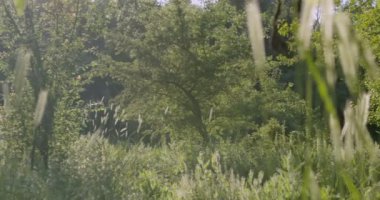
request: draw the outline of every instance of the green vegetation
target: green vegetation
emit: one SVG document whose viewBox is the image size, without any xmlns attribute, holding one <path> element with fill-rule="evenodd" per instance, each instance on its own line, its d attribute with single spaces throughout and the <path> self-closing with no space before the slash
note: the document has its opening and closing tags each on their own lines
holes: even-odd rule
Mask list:
<svg viewBox="0 0 380 200">
<path fill-rule="evenodd" d="M 369 199 L 380 199 L 380 82 L 378 68 L 380 57 L 379 35 L 380 25 L 379 4 L 374 1 L 345 1 L 341 3 L 332 0 L 308 1 L 257 0 L 241 1 L 205 1 L 202 7 L 183 0 L 170 0 L 166 3 L 149 0 L 0 0 L 0 77 L 2 85 L 2 105 L 0 109 L 0 199 Z"/>
</svg>

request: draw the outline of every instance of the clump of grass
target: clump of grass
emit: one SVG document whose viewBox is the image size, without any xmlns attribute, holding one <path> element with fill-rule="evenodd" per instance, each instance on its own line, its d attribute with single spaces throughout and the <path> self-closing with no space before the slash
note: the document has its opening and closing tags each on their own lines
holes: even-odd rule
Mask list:
<svg viewBox="0 0 380 200">
<path fill-rule="evenodd" d="M 378 157 L 379 149 L 372 142 L 366 129 L 370 95 L 360 89 L 358 74 L 361 65 L 359 57 L 363 59 L 369 70 L 377 71 L 372 53 L 364 47 L 352 30 L 348 15 L 333 11 L 334 5 L 333 0 L 323 0 L 320 9 L 324 13 L 320 22 L 322 26 L 323 59 L 313 53 L 312 37 L 315 30 L 313 12 L 317 5 L 316 1 L 305 1 L 301 17 L 298 35 L 299 55 L 305 62 L 308 71 L 316 85 L 327 112 L 331 137 L 329 142 L 318 136 L 307 135 L 302 137 L 295 135 L 286 136 L 285 126 L 275 120 L 269 120 L 268 124 L 256 129 L 254 133 L 237 141 L 221 140 L 209 147 L 191 140 L 177 141 L 157 147 L 124 143 L 113 144 L 104 137 L 108 129 L 107 124 L 111 118 L 116 119 L 111 123 L 115 125 L 121 122 L 117 116 L 119 108 L 110 107 L 110 112 L 99 112 L 99 124 L 93 128 L 98 134 L 83 136 L 65 146 L 65 153 L 59 161 L 53 161 L 51 169 L 42 173 L 29 169 L 24 163 L 16 161 L 6 154 L 0 156 L 0 197 L 8 199 L 177 199 L 339 199 L 343 198 L 360 199 L 379 199 L 380 163 Z M 265 53 L 264 36 L 258 1 L 252 0 L 247 5 L 249 35 L 258 76 L 265 76 L 267 64 Z M 336 106 L 333 101 L 337 67 L 335 56 L 339 58 L 344 77 L 354 99 L 346 105 L 343 129 L 339 123 Z M 16 64 L 16 91 L 22 91 L 27 72 L 30 67 L 31 53 L 21 49 Z M 35 111 L 34 125 L 39 125 L 43 115 L 48 95 L 48 91 L 41 91 Z M 0 140 L 0 152 L 6 152 L 6 145 Z M 143 120 L 139 115 L 137 130 L 139 133 Z M 214 111 L 210 109 L 209 120 L 213 119 Z M 340 53 L 334 56 L 334 50 Z M 127 130 L 123 128 L 122 133 Z"/>
<path fill-rule="evenodd" d="M 369 73 L 375 73 L 377 67 L 371 52 L 366 48 L 361 48 L 362 45 L 355 34 L 352 27 L 349 16 L 345 13 L 334 11 L 334 4 L 332 0 L 325 0 L 321 1 L 319 6 L 318 1 L 309 0 L 303 2 L 298 31 L 299 54 L 306 62 L 310 74 L 317 86 L 318 92 L 324 104 L 326 110 L 328 114 L 331 137 L 331 141 L 334 150 L 333 152 L 336 162 L 349 161 L 354 159 L 355 154 L 362 152 L 364 148 L 371 156 L 376 149 L 372 142 L 366 127 L 368 115 L 370 94 L 366 94 L 360 87 L 360 82 L 358 73 L 360 65 L 360 58 L 363 58 L 365 63 L 369 66 Z M 333 100 L 335 95 L 336 71 L 336 67 L 334 51 L 334 43 L 337 43 L 337 47 L 338 55 L 345 82 L 348 87 L 349 91 L 354 99 L 345 109 L 343 130 L 341 130 L 337 113 L 337 108 Z M 257 38 L 262 29 L 261 23 L 257 22 L 257 1 L 253 1 L 247 5 L 249 29 L 253 48 L 254 57 L 256 65 L 260 64 L 265 67 L 261 53 L 265 49 L 260 45 L 263 42 Z M 323 45 L 323 58 L 316 57 L 312 53 L 314 48 L 311 44 L 313 32 L 318 30 L 314 25 L 316 19 L 314 15 L 316 9 L 323 13 L 321 20 L 320 19 Z M 318 187 L 312 170 L 308 167 L 304 175 L 304 190 L 311 188 L 309 192 L 316 193 Z M 343 175 L 341 175 L 342 180 L 346 185 L 354 199 L 360 197 L 357 187 L 351 177 L 342 171 Z M 327 66 L 322 66 L 318 63 L 323 63 Z M 333 41 L 334 35 L 338 39 Z M 376 159 L 375 155 L 370 157 Z M 304 195 L 306 199 L 306 191 Z"/>
</svg>

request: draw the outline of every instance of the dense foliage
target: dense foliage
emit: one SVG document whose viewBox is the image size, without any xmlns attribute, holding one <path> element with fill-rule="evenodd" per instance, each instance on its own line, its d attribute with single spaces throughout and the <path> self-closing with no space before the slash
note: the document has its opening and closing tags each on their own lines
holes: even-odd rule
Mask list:
<svg viewBox="0 0 380 200">
<path fill-rule="evenodd" d="M 332 0 L 308 1 L 257 1 L 205 0 L 201 6 L 184 0 L 157 1 L 148 0 L 0 0 L 0 77 L 2 84 L 2 105 L 0 109 L 0 199 L 380 199 L 380 84 L 377 65 L 380 60 L 379 31 L 380 13 L 376 1 L 345 1 L 341 3 Z"/>
</svg>

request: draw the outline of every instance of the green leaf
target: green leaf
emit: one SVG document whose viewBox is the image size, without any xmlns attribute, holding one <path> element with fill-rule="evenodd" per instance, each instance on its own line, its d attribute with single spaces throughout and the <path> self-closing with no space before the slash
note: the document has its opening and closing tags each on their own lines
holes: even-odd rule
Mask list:
<svg viewBox="0 0 380 200">
<path fill-rule="evenodd" d="M 352 179 L 346 172 L 342 171 L 341 174 L 341 176 L 343 180 L 351 194 L 351 199 L 355 200 L 359 200 L 362 199 L 361 195 L 358 189 L 355 185 L 353 180 Z"/>
<path fill-rule="evenodd" d="M 25 13 L 24 12 L 26 5 L 26 0 L 14 0 L 15 5 L 16 9 L 17 15 L 21 16 Z"/>
</svg>

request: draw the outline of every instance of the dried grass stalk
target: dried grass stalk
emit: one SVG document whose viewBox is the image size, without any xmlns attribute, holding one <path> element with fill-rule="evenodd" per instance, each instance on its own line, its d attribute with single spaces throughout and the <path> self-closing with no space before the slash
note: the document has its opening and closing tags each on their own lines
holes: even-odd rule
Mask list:
<svg viewBox="0 0 380 200">
<path fill-rule="evenodd" d="M 341 160 L 341 155 L 340 151 L 342 146 L 342 141 L 340 137 L 341 133 L 341 130 L 339 121 L 337 118 L 337 117 L 330 113 L 329 116 L 330 137 L 331 139 L 334 151 L 333 153 L 336 160 Z"/>
<path fill-rule="evenodd" d="M 357 76 L 359 57 L 359 47 L 357 43 L 352 41 L 353 38 L 350 27 L 351 27 L 350 19 L 348 15 L 342 13 L 336 14 L 335 22 L 337 29 L 339 37 L 339 41 L 338 45 L 340 61 L 342 65 L 342 70 L 345 77 L 349 89 L 352 94 L 357 94 L 358 80 Z"/>
<path fill-rule="evenodd" d="M 252 0 L 247 3 L 246 7 L 247 15 L 247 20 L 249 33 L 249 37 L 250 39 L 253 52 L 253 56 L 255 61 L 256 69 L 260 71 L 264 68 L 265 64 L 265 57 L 264 34 L 259 6 L 259 4 L 257 0 Z"/>
<path fill-rule="evenodd" d="M 314 15 L 314 12 L 316 8 L 318 1 L 316 0 L 304 0 L 303 3 L 300 20 L 300 25 L 298 35 L 299 40 L 301 44 L 300 45 L 300 51 L 301 53 L 306 51 L 309 49 L 313 30 L 313 25 L 316 19 Z"/>
<path fill-rule="evenodd" d="M 17 58 L 15 68 L 15 78 L 14 82 L 16 95 L 19 96 L 21 93 L 26 83 L 28 70 L 30 69 L 31 65 L 31 60 L 32 54 L 29 50 L 22 48 L 18 50 L 17 54 Z"/>
<path fill-rule="evenodd" d="M 37 126 L 41 123 L 45 110 L 47 102 L 48 95 L 48 91 L 44 90 L 40 92 L 39 95 L 35 111 L 34 118 L 34 125 Z"/>
<path fill-rule="evenodd" d="M 333 0 L 322 0 L 321 3 L 322 13 L 321 24 L 323 40 L 323 49 L 326 66 L 326 77 L 328 85 L 331 89 L 335 88 L 336 75 L 335 66 L 335 56 L 333 50 L 333 43 L 334 23 L 333 25 L 334 17 L 334 4 Z"/>
<path fill-rule="evenodd" d="M 368 120 L 370 100 L 370 94 L 362 94 L 358 100 L 356 106 L 351 102 L 348 103 L 344 112 L 345 122 L 344 126 L 342 130 L 342 141 L 344 141 L 343 152 L 343 158 L 350 161 L 353 157 L 356 151 L 360 151 L 366 149 L 371 153 L 373 149 L 373 143 L 366 126 Z"/>
</svg>

